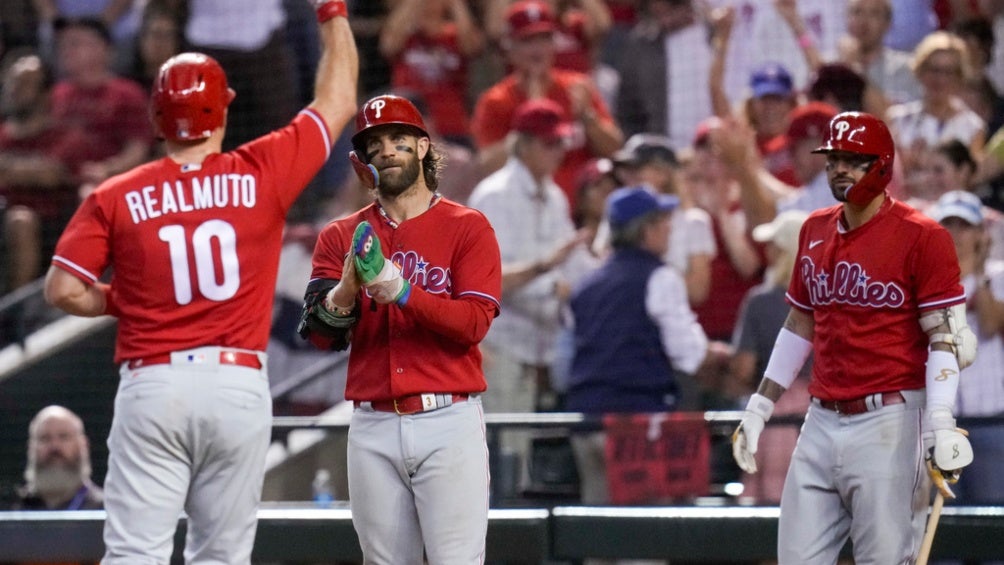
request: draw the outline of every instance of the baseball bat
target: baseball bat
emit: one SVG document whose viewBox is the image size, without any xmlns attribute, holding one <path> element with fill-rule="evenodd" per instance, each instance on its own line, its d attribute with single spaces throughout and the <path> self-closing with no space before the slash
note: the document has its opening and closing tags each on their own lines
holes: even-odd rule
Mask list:
<svg viewBox="0 0 1004 565">
<path fill-rule="evenodd" d="M 914 565 L 927 565 L 935 534 L 944 503 L 944 495 L 938 490 L 928 518 L 925 533 L 917 560 Z"/>
</svg>

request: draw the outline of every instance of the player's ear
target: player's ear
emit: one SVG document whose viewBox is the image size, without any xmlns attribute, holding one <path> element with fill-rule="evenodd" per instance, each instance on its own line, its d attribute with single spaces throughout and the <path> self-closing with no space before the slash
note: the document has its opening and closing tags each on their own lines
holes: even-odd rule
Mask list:
<svg viewBox="0 0 1004 565">
<path fill-rule="evenodd" d="M 418 160 L 423 160 L 428 153 L 431 146 L 431 142 L 430 138 L 426 137 L 417 137 Z"/>
</svg>

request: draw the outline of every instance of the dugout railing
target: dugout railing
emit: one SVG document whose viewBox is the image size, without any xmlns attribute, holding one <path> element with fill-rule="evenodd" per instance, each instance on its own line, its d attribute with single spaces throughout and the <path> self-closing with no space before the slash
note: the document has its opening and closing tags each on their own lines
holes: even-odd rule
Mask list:
<svg viewBox="0 0 1004 565">
<path fill-rule="evenodd" d="M 550 508 L 490 509 L 486 562 L 491 563 L 573 563 L 588 558 L 658 559 L 699 563 L 752 563 L 773 558 L 779 510 L 774 507 L 599 507 L 563 506 Z M 323 508 L 282 505 L 265 503 L 259 511 L 259 523 L 253 554 L 253 563 L 303 563 L 358 562 L 362 557 L 351 522 L 351 511 L 345 507 Z M 101 511 L 71 511 L 63 512 L 0 512 L 0 562 L 99 561 L 103 551 L 101 537 L 105 513 Z M 945 507 L 932 550 L 932 558 L 988 560 L 1004 557 L 1004 509 L 997 507 Z M 181 518 L 175 538 L 175 562 L 180 562 L 186 522 Z"/>
</svg>

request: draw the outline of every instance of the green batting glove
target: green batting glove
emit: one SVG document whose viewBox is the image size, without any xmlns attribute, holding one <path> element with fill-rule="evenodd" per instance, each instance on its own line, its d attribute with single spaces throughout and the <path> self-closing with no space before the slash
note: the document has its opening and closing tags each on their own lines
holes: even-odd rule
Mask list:
<svg viewBox="0 0 1004 565">
<path fill-rule="evenodd" d="M 352 246 L 353 252 L 353 260 L 358 274 L 363 284 L 375 301 L 382 304 L 393 303 L 404 306 L 410 295 L 411 284 L 403 278 L 399 267 L 384 257 L 379 240 L 369 222 L 363 221 L 357 227 L 354 233 Z"/>
<path fill-rule="evenodd" d="M 376 280 L 384 268 L 386 261 L 382 253 L 380 242 L 372 227 L 368 221 L 362 221 L 357 226 L 354 233 L 352 245 L 354 262 L 357 271 L 363 284 L 367 285 Z"/>
</svg>

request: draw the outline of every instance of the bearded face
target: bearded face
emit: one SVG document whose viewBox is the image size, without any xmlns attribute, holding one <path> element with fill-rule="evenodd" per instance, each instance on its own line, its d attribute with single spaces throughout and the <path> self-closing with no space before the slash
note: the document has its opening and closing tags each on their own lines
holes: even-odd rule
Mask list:
<svg viewBox="0 0 1004 565">
<path fill-rule="evenodd" d="M 46 499 L 69 500 L 90 476 L 91 469 L 86 439 L 82 431 L 73 420 L 53 417 L 40 422 L 34 429 L 29 440 L 28 463 L 25 473 L 25 478 L 30 491 Z"/>
<path fill-rule="evenodd" d="M 415 153 L 403 152 L 396 157 L 394 164 L 382 168 L 378 167 L 380 174 L 378 189 L 381 194 L 388 197 L 396 197 L 403 193 L 416 182 L 421 172 L 420 163 Z"/>
<path fill-rule="evenodd" d="M 416 137 L 414 128 L 391 124 L 374 128 L 366 140 L 365 149 L 368 163 L 376 167 L 379 173 L 378 189 L 381 196 L 393 198 L 403 194 L 417 182 L 422 172 L 420 142 L 427 142 L 427 138 Z"/>
</svg>

